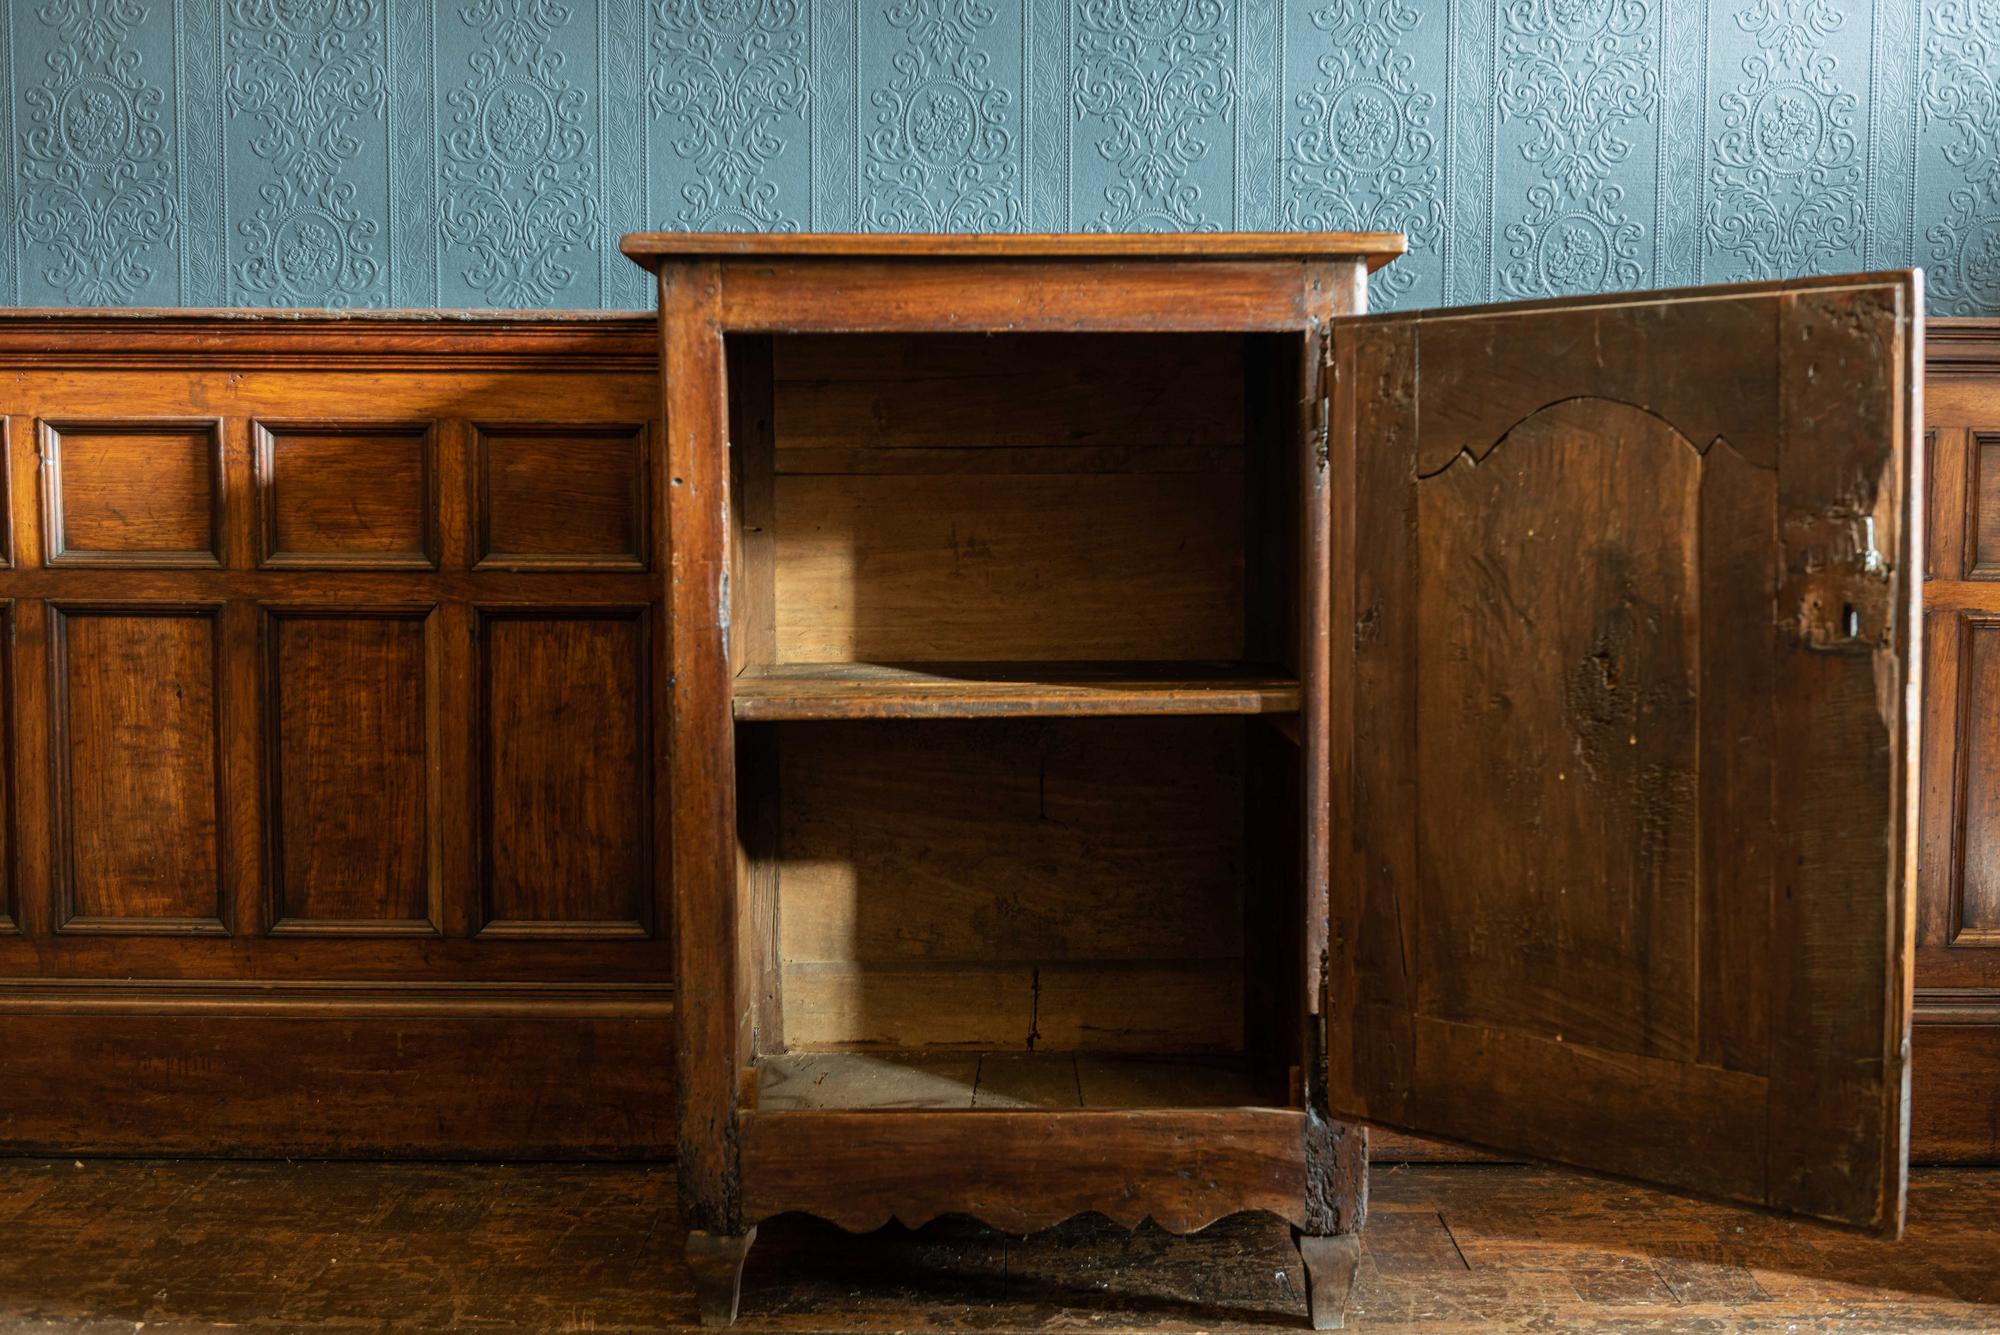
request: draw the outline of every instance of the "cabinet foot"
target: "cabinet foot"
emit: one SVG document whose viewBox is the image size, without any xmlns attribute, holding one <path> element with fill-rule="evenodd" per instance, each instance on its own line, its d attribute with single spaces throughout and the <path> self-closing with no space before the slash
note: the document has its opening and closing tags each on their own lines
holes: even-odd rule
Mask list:
<svg viewBox="0 0 2000 1335">
<path fill-rule="evenodd" d="M 758 1231 L 754 1226 L 740 1234 L 717 1234 L 693 1229 L 688 1234 L 685 1253 L 687 1264 L 692 1276 L 701 1323 L 706 1327 L 726 1327 L 733 1323 L 738 1313 L 742 1268 Z"/>
<path fill-rule="evenodd" d="M 1317 1236 L 1295 1232 L 1294 1237 L 1304 1264 L 1311 1326 L 1316 1330 L 1342 1330 L 1348 1300 L 1356 1278 L 1360 1261 L 1361 1239 L 1359 1234 Z"/>
</svg>

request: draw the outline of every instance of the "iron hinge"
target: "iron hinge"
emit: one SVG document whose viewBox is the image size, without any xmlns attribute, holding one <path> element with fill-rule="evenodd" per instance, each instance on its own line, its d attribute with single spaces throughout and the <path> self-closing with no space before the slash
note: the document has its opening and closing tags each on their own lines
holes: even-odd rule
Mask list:
<svg viewBox="0 0 2000 1335">
<path fill-rule="evenodd" d="M 1332 355 L 1332 332 L 1330 326 L 1322 325 L 1319 330 L 1319 381 L 1314 410 L 1315 418 L 1315 459 L 1317 468 L 1323 472 L 1330 465 L 1330 401 L 1333 387 L 1334 367 Z"/>
</svg>

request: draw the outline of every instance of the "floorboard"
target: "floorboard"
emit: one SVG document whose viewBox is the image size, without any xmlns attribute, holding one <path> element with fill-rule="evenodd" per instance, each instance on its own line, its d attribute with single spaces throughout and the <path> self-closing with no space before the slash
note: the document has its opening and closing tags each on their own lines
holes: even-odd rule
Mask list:
<svg viewBox="0 0 2000 1335">
<path fill-rule="evenodd" d="M 669 1166 L 420 1164 L 0 1160 L 0 1331 L 80 1332 L 247 1330 L 681 1331 L 694 1329 Z M 2000 1327 L 2000 1170 L 1934 1169 L 1915 1174 L 1906 1241 L 1894 1245 L 1529 1167 L 1421 1165 L 1380 1169 L 1350 1329 L 1421 1332 L 1839 1332 L 1982 1331 Z M 1090 1218 L 1023 1240 L 959 1221 L 857 1237 L 793 1216 L 765 1225 L 745 1271 L 743 1331 L 791 1332 L 1302 1331 L 1304 1306 L 1297 1265 L 1284 1226 L 1251 1215 L 1183 1240 L 1149 1228 L 1132 1235 Z"/>
</svg>

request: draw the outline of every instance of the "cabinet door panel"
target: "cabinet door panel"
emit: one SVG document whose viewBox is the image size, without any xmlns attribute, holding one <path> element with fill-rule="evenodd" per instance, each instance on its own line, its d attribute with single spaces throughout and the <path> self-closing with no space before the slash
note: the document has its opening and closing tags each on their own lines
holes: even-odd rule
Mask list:
<svg viewBox="0 0 2000 1335">
<path fill-rule="evenodd" d="M 1334 1114 L 1881 1231 L 1900 1228 L 1905 1151 L 1919 573 L 1914 430 L 1921 305 L 1914 276 L 1886 275 L 1341 321 L 1334 329 L 1332 479 L 1336 510 L 1334 661 L 1334 860 L 1328 1010 L 1328 1102 Z"/>
</svg>

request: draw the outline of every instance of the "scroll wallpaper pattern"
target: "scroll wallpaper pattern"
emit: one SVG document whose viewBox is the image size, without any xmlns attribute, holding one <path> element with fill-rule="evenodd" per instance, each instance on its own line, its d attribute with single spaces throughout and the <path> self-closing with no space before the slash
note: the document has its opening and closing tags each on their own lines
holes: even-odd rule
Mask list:
<svg viewBox="0 0 2000 1335">
<path fill-rule="evenodd" d="M 643 307 L 642 276 L 615 252 L 618 234 L 638 227 L 919 231 L 1384 228 L 1410 233 L 1413 253 L 1378 276 L 1376 303 L 1399 308 L 1921 263 L 1939 313 L 2000 313 L 2000 0 L 9 0 L 0 16 L 0 128 L 10 159 L 0 185 L 0 303 L 461 307 Z"/>
</svg>

